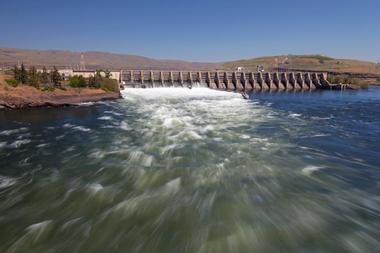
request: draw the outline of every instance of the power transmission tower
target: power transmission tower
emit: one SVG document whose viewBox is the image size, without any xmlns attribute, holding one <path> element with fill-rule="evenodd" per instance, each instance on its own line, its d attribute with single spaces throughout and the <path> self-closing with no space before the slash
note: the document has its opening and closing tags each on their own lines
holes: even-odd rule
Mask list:
<svg viewBox="0 0 380 253">
<path fill-rule="evenodd" d="M 84 53 L 81 53 L 80 65 L 79 70 L 84 71 L 86 70 L 85 61 L 84 57 Z"/>
</svg>

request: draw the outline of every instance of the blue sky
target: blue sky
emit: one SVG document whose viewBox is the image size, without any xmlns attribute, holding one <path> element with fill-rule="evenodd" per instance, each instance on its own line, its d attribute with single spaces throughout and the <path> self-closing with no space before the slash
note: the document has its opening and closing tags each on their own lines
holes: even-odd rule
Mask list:
<svg viewBox="0 0 380 253">
<path fill-rule="evenodd" d="M 49 0 L 20 0 L 16 1 L 0 0 L 0 47 L 43 49 L 60 49 L 78 51 L 104 51 L 139 55 L 163 59 L 179 59 L 197 61 L 220 61 L 281 54 L 305 54 L 316 53 L 343 58 L 352 58 L 375 61 L 380 60 L 380 0 L 277 0 L 243 0 L 237 1 L 215 0 L 148 0 L 121 1 Z"/>
</svg>

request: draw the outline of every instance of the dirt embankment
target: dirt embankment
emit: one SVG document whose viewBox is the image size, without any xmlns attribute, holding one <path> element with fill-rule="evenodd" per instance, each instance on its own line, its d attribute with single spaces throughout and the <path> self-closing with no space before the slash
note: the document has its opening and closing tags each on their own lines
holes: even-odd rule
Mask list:
<svg viewBox="0 0 380 253">
<path fill-rule="evenodd" d="M 20 85 L 15 88 L 3 83 L 4 80 L 0 80 L 0 107 L 3 107 L 17 109 L 35 107 L 43 107 L 47 106 L 56 107 L 74 105 L 87 102 L 95 102 L 107 100 L 113 100 L 121 98 L 120 92 L 107 92 L 101 89 L 83 88 L 67 88 L 64 90 L 60 89 L 56 89 L 53 91 L 43 91 L 27 85 Z"/>
</svg>

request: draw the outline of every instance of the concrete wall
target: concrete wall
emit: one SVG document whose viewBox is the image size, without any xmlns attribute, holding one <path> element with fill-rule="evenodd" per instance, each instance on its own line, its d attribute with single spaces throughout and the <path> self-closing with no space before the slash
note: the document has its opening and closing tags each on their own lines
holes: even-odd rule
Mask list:
<svg viewBox="0 0 380 253">
<path fill-rule="evenodd" d="M 132 70 L 123 70 L 121 73 L 121 80 L 123 84 L 128 87 L 141 87 L 145 88 L 156 87 L 183 87 L 196 86 L 207 87 L 215 89 L 230 90 L 251 90 L 255 89 L 266 90 L 299 90 L 322 89 L 329 89 L 330 85 L 327 80 L 327 73 L 287 72 L 280 73 L 274 72 L 268 72 L 264 73 L 260 72 L 211 72 L 179 71 L 154 71 Z"/>
</svg>

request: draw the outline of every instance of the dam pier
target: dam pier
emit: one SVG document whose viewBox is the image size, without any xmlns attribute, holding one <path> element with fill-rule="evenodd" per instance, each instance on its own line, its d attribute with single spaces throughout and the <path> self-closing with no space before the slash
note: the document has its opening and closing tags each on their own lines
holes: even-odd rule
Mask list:
<svg viewBox="0 0 380 253">
<path fill-rule="evenodd" d="M 326 89 L 332 89 L 336 86 L 331 84 L 327 81 L 327 73 L 293 72 L 254 72 L 208 71 L 157 71 L 135 70 L 124 70 L 120 72 L 120 80 L 123 87 L 132 88 L 146 88 L 169 87 L 207 87 L 212 89 L 245 91 L 248 90 L 303 90 Z"/>
</svg>

